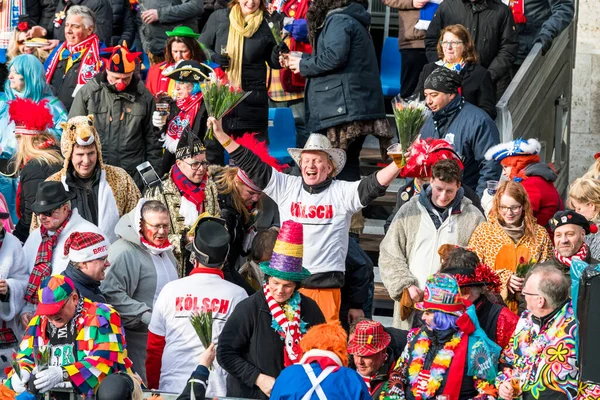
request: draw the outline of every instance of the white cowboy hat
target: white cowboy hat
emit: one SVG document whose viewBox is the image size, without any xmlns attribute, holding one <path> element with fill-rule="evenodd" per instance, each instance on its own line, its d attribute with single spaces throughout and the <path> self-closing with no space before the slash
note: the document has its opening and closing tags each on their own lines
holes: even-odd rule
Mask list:
<svg viewBox="0 0 600 400">
<path fill-rule="evenodd" d="M 335 168 L 335 172 L 334 176 L 340 173 L 346 162 L 346 155 L 345 151 L 337 148 L 333 148 L 328 138 L 324 135 L 317 133 L 312 133 L 309 137 L 304 147 L 305 148 L 288 148 L 288 152 L 298 166 L 300 165 L 300 156 L 303 151 L 322 151 L 328 154 L 333 163 Z"/>
</svg>

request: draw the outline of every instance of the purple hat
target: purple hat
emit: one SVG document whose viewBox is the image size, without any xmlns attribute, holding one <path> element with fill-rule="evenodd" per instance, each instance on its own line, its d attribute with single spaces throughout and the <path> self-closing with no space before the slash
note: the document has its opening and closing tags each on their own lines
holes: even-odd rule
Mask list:
<svg viewBox="0 0 600 400">
<path fill-rule="evenodd" d="M 267 275 L 284 280 L 299 282 L 310 276 L 310 272 L 306 269 L 302 267 L 303 243 L 303 224 L 289 220 L 283 222 L 274 247 L 272 257 L 270 261 L 260 263 L 261 270 Z"/>
</svg>

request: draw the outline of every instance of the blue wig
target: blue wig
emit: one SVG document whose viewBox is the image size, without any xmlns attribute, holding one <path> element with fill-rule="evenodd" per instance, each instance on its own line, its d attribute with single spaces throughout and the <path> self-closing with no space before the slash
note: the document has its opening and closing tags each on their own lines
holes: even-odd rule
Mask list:
<svg viewBox="0 0 600 400">
<path fill-rule="evenodd" d="M 192 85 L 191 95 L 195 95 L 201 92 L 200 83 L 196 82 L 179 81 L 176 82 L 183 83 L 191 83 Z"/>
<path fill-rule="evenodd" d="M 41 101 L 45 96 L 52 95 L 51 87 L 46 82 L 45 72 L 43 64 L 35 56 L 28 54 L 23 54 L 14 58 L 8 67 L 9 69 L 14 68 L 15 72 L 23 76 L 25 83 L 25 88 L 23 96 L 36 102 Z M 16 97 L 13 91 L 10 87 L 10 82 L 8 79 L 5 83 L 4 91 L 8 100 L 12 100 Z"/>
<path fill-rule="evenodd" d="M 438 330 L 457 329 L 456 320 L 457 322 L 458 317 L 454 315 L 440 311 L 433 311 L 434 316 L 433 321 L 434 325 L 433 329 Z"/>
</svg>

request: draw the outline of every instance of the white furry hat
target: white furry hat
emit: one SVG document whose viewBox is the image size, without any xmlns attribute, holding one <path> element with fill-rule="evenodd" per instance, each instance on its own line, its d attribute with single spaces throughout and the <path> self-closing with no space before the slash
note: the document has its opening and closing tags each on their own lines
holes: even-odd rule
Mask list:
<svg viewBox="0 0 600 400">
<path fill-rule="evenodd" d="M 514 156 L 518 156 L 537 155 L 541 150 L 541 145 L 539 141 L 535 139 L 523 139 L 519 138 L 509 142 L 499 144 L 489 148 L 485 154 L 486 160 L 493 160 L 500 161 L 507 157 Z"/>
</svg>

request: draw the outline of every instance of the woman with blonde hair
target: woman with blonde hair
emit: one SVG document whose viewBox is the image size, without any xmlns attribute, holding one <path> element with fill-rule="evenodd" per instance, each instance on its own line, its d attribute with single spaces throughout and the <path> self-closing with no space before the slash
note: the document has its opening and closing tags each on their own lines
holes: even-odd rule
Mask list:
<svg viewBox="0 0 600 400">
<path fill-rule="evenodd" d="M 473 233 L 467 247 L 473 250 L 484 264 L 488 265 L 498 273 L 502 282 L 501 293 L 504 299 L 515 298 L 517 293 L 522 290 L 524 279 L 516 275 L 517 266 L 531 261 L 542 262 L 552 257 L 553 251 L 552 242 L 545 228 L 537 224 L 533 214 L 527 193 L 520 183 L 512 181 L 505 181 L 500 186 L 494 198 L 493 204 L 487 221 L 478 226 Z M 516 303 L 508 304 L 512 311 L 516 311 Z"/>
<path fill-rule="evenodd" d="M 457 24 L 447 26 L 442 30 L 437 47 L 437 51 L 439 60 L 425 65 L 419 77 L 419 81 L 415 90 L 419 97 L 424 98 L 424 81 L 436 68 L 443 66 L 460 74 L 463 79 L 461 95 L 470 103 L 479 107 L 489 114 L 493 120 L 496 116 L 496 95 L 490 74 L 487 69 L 478 64 L 478 57 L 472 37 L 463 25 Z"/>
<path fill-rule="evenodd" d="M 34 56 L 44 63 L 48 57 L 49 52 L 42 49 L 38 46 L 42 46 L 46 44 L 47 40 L 43 38 L 35 38 L 27 39 L 26 35 L 30 25 L 26 22 L 20 22 L 15 30 L 14 30 L 7 49 L 6 58 L 10 61 L 19 55 L 24 54 L 30 54 Z"/>
<path fill-rule="evenodd" d="M 568 203 L 569 207 L 586 218 L 593 224 L 597 224 L 600 220 L 600 180 L 583 177 L 575 180 L 570 187 Z M 585 236 L 585 241 L 588 245 L 591 253 L 591 257 L 595 259 L 600 259 L 600 238 L 597 233 L 591 233 Z"/>
</svg>

